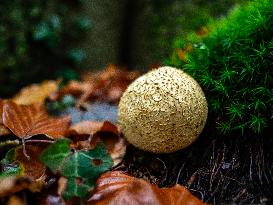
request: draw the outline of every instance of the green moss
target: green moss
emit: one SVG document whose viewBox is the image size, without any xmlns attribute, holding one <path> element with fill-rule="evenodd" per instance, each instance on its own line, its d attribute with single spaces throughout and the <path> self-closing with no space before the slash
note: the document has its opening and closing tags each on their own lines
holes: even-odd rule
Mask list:
<svg viewBox="0 0 273 205">
<path fill-rule="evenodd" d="M 175 66 L 182 67 L 186 72 L 190 74 L 200 83 L 204 90 L 208 100 L 211 119 L 215 122 L 219 131 L 225 134 L 229 134 L 233 131 L 239 131 L 243 134 L 250 131 L 256 133 L 260 133 L 272 123 L 273 105 L 273 4 L 273 0 L 256 0 L 245 6 L 235 8 L 225 19 L 219 20 L 209 24 L 208 28 L 211 32 L 206 36 L 200 36 L 193 34 L 185 39 L 178 39 L 175 44 L 175 50 L 171 58 L 168 63 Z M 186 63 L 177 54 L 177 49 L 185 50 L 188 45 L 192 45 L 192 49 L 186 53 Z"/>
</svg>

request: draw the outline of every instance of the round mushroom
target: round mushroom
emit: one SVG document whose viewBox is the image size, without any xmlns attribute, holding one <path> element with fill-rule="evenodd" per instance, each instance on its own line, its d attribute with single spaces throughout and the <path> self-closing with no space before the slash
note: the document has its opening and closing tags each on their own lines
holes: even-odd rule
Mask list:
<svg viewBox="0 0 273 205">
<path fill-rule="evenodd" d="M 175 68 L 165 66 L 149 72 L 135 80 L 127 89 L 123 94 L 120 101 L 118 114 L 120 126 L 123 133 L 128 142 L 143 150 L 156 153 L 170 153 L 184 148 L 191 144 L 199 135 L 202 131 L 206 122 L 208 110 L 206 98 L 199 84 L 190 76 L 184 72 Z"/>
</svg>

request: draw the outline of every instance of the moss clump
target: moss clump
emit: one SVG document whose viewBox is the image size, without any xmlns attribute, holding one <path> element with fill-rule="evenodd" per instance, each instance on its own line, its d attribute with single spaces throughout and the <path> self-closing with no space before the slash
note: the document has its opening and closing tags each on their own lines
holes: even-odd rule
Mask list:
<svg viewBox="0 0 273 205">
<path fill-rule="evenodd" d="M 169 63 L 169 64 L 181 67 L 198 81 L 204 89 L 208 100 L 211 119 L 214 120 L 219 131 L 225 134 L 229 134 L 233 131 L 239 131 L 243 134 L 250 131 L 259 134 L 272 123 L 273 105 L 273 4 L 273 0 L 256 0 L 243 7 L 238 7 L 233 10 L 227 18 L 212 23 L 208 27 L 211 32 L 207 35 L 200 36 L 193 34 L 186 39 L 176 41 L 176 49 Z"/>
</svg>

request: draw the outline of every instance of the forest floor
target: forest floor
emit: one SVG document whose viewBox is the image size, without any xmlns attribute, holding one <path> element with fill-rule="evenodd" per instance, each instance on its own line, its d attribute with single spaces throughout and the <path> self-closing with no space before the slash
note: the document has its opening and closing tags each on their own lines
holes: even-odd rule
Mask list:
<svg viewBox="0 0 273 205">
<path fill-rule="evenodd" d="M 243 136 L 235 135 L 223 136 L 216 134 L 213 128 L 209 127 L 208 123 L 203 132 L 193 144 L 182 150 L 171 154 L 154 154 L 145 152 L 127 144 L 127 148 L 119 138 L 120 148 L 116 154 L 124 158 L 118 161 L 111 171 L 120 171 L 136 178 L 144 179 L 160 187 L 172 187 L 177 184 L 183 185 L 194 195 L 205 203 L 218 205 L 225 204 L 259 204 L 264 205 L 273 204 L 273 139 L 270 131 L 264 133 L 260 136 L 254 136 L 248 133 Z M 33 86 L 22 91 L 12 99 L 19 105 L 9 102 L 6 107 L 12 105 L 16 109 L 26 108 L 24 104 L 42 99 L 43 104 L 45 99 L 49 113 L 61 109 L 57 116 L 70 115 L 74 136 L 76 131 L 77 142 L 72 142 L 74 150 L 82 146 L 89 149 L 92 144 L 86 145 L 87 140 L 83 136 L 89 136 L 91 130 L 98 126 L 98 122 L 102 122 L 103 126 L 98 129 L 94 133 L 100 132 L 115 135 L 119 135 L 117 127 L 113 126 L 117 123 L 118 101 L 129 83 L 139 76 L 139 72 L 123 71 L 111 66 L 105 71 L 83 75 L 82 82 L 72 82 L 51 95 L 52 82 Z M 5 146 L 10 142 L 19 138 L 15 124 L 20 120 L 20 115 L 11 126 L 8 122 L 0 125 L 4 130 L 8 128 L 13 132 L 6 135 L 0 128 L 1 146 L 0 155 L 2 160 L 6 153 L 12 146 Z M 56 194 L 59 185 L 56 180 L 60 175 L 50 175 L 55 180 L 52 184 L 48 182 L 44 192 L 39 195 L 27 192 L 27 196 L 21 194 L 27 203 L 23 204 L 35 204 L 45 198 L 44 194 Z M 69 107 L 65 103 L 69 104 L 71 99 L 60 103 L 61 99 L 68 94 L 76 99 L 77 106 Z M 9 204 L 9 194 L 0 191 L 0 204 Z M 80 129 L 76 129 L 74 125 L 84 121 L 90 122 L 87 127 L 82 126 L 84 135 Z M 25 158 L 18 161 L 27 167 L 33 168 Z M 60 203 L 54 199 L 54 205 L 69 205 L 78 203 Z M 5 168 L 1 160 L 1 171 L 5 172 Z M 12 187 L 11 193 L 19 192 Z M 7 168 L 11 169 L 14 164 L 10 163 Z M 110 121 L 105 128 L 104 121 Z M 49 130 L 45 129 L 42 134 L 46 134 Z M 7 108 L 2 111 L 4 117 Z M 0 187 L 3 186 L 0 177 Z M 125 146 L 127 152 L 122 151 Z M 49 202 L 41 204 L 49 205 Z"/>
</svg>

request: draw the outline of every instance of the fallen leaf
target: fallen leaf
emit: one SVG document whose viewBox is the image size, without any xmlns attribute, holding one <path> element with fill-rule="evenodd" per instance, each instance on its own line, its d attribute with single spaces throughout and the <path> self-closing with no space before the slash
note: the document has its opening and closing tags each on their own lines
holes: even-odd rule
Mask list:
<svg viewBox="0 0 273 205">
<path fill-rule="evenodd" d="M 40 146 L 28 145 L 26 148 L 27 153 L 31 156 L 31 160 L 28 160 L 23 154 L 23 148 L 22 146 L 15 148 L 16 153 L 15 154 L 15 161 L 22 165 L 23 169 L 23 172 L 24 176 L 27 176 L 32 178 L 36 180 L 42 180 L 45 176 L 46 167 L 40 162 L 38 158 L 44 149 L 44 148 Z"/>
<path fill-rule="evenodd" d="M 0 136 L 2 136 L 10 134 L 10 132 L 3 124 L 2 116 L 3 114 L 3 109 L 4 101 L 2 100 L 0 100 Z"/>
<path fill-rule="evenodd" d="M 0 136 L 2 136 L 10 134 L 10 131 L 2 124 L 0 124 Z"/>
<path fill-rule="evenodd" d="M 96 101 L 114 103 L 118 103 L 120 98 L 122 94 L 131 82 L 141 75 L 138 71 L 128 71 L 123 68 L 110 64 L 106 69 L 100 72 L 94 72 L 84 73 L 82 76 L 82 81 L 80 82 L 72 81 L 60 91 L 51 96 L 51 100 L 56 100 L 62 97 L 63 95 L 70 94 L 78 97 L 78 105 L 80 105 L 87 101 L 92 102 Z"/>
<path fill-rule="evenodd" d="M 22 89 L 21 90 L 19 93 L 14 96 L 12 100 L 17 104 L 25 105 L 29 105 L 37 103 L 44 103 L 45 99 L 52 93 L 57 91 L 58 89 L 58 82 L 54 81 L 50 80 L 52 81 L 45 81 L 39 84 L 33 84 L 26 87 Z"/>
<path fill-rule="evenodd" d="M 14 195 L 10 197 L 8 201 L 5 205 L 27 205 L 24 201 L 24 200 L 15 195 Z"/>
<path fill-rule="evenodd" d="M 93 88 L 91 83 L 85 82 L 81 82 L 73 80 L 72 81 L 68 81 L 70 82 L 60 90 L 56 92 L 51 93 L 49 96 L 50 100 L 55 101 L 68 94 L 77 97 L 81 96 L 82 94 L 87 92 Z"/>
<path fill-rule="evenodd" d="M 161 205 L 206 205 L 202 201 L 198 199 L 194 196 L 184 187 L 178 184 L 173 187 L 169 188 L 159 188 L 155 185 L 148 182 L 142 179 L 139 179 L 129 176 L 118 171 L 114 171 L 112 172 L 108 172 L 100 176 L 101 177 L 97 180 L 95 192 L 88 201 L 87 205 L 141 205 L 145 204 L 154 205 L 154 204 Z"/>
<path fill-rule="evenodd" d="M 180 48 L 179 48 L 177 52 L 179 59 L 181 59 L 185 64 L 187 61 L 187 53 L 185 51 Z"/>
<path fill-rule="evenodd" d="M 2 116 L 3 112 L 3 109 L 4 101 L 0 99 L 0 124 L 3 124 Z"/>
<path fill-rule="evenodd" d="M 203 26 L 199 28 L 196 32 L 197 35 L 203 37 L 207 36 L 208 32 L 209 34 L 209 29 L 205 26 Z"/>
<path fill-rule="evenodd" d="M 0 198 L 2 197 L 9 196 L 12 194 L 23 190 L 26 189 L 30 190 L 32 192 L 36 192 L 40 190 L 41 188 L 41 184 L 38 182 L 36 182 L 32 179 L 28 177 L 22 176 L 10 176 L 8 177 L 0 178 Z"/>
<path fill-rule="evenodd" d="M 84 121 L 79 123 L 78 123 L 70 127 L 70 132 L 71 132 L 77 135 L 77 134 L 84 135 L 92 135 L 92 140 L 77 141 L 75 147 L 79 149 L 91 149 L 96 146 L 99 141 L 103 141 L 105 145 L 108 152 L 113 160 L 113 166 L 115 166 L 121 162 L 126 152 L 126 144 L 125 139 L 121 137 L 121 133 L 119 127 L 115 125 L 108 121 L 101 122 L 95 121 Z"/>
<path fill-rule="evenodd" d="M 40 160 L 47 166 L 49 167 L 52 172 L 60 174 L 67 179 L 65 186 L 65 190 L 62 194 L 65 199 L 76 197 L 84 198 L 90 190 L 92 190 L 95 184 L 95 181 L 100 174 L 110 169 L 112 165 L 112 159 L 108 154 L 103 144 L 98 144 L 95 149 L 90 150 L 72 151 L 69 146 L 70 142 L 68 139 L 62 139 L 49 146 L 40 156 Z"/>
<path fill-rule="evenodd" d="M 53 139 L 57 139 L 65 136 L 68 130 L 70 122 L 70 117 L 58 118 L 54 118 L 49 116 L 43 106 L 39 105 L 18 105 L 11 101 L 5 101 L 3 108 L 3 124 L 13 132 L 17 137 L 27 139 L 35 135 L 43 134 Z"/>
<path fill-rule="evenodd" d="M 37 190 L 34 191 L 40 191 L 40 190 L 45 183 L 46 176 L 45 171 L 46 173 L 46 167 L 39 161 L 38 157 L 44 148 L 40 146 L 28 145 L 26 148 L 27 153 L 32 156 L 31 160 L 28 160 L 24 155 L 24 151 L 22 146 L 16 147 L 12 149 L 9 150 L 6 155 L 5 158 L 0 161 L 1 168 L 1 172 L 0 177 L 12 176 L 13 175 L 18 176 L 22 176 L 27 177 L 33 181 L 37 186 L 36 185 Z"/>
<path fill-rule="evenodd" d="M 69 127 L 70 131 L 74 131 L 78 134 L 83 135 L 83 134 L 92 135 L 99 131 L 102 127 L 103 126 L 103 122 L 97 121 L 83 121 L 78 123 L 74 125 L 73 124 L 70 128 Z"/>
</svg>

